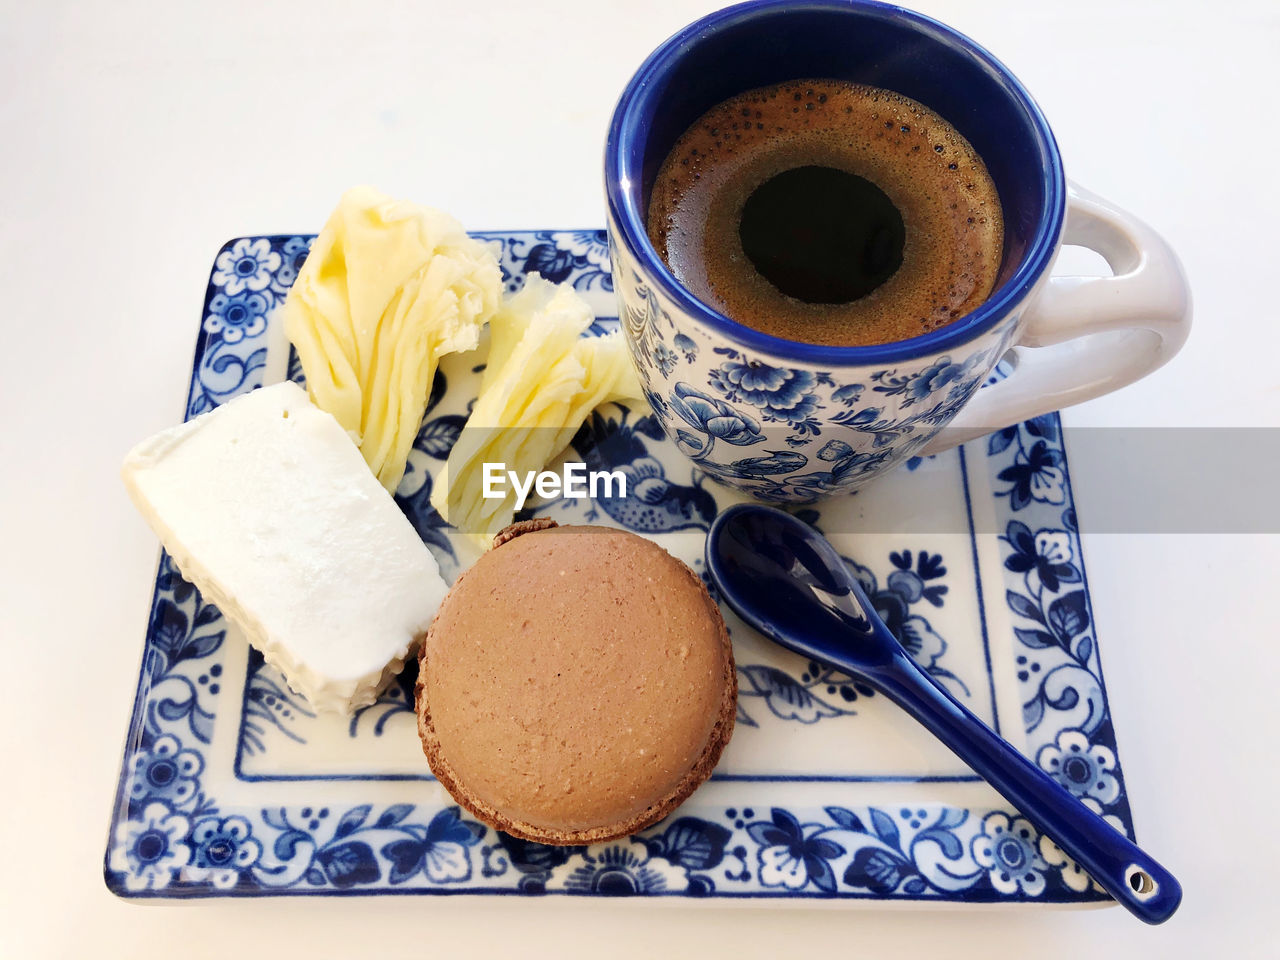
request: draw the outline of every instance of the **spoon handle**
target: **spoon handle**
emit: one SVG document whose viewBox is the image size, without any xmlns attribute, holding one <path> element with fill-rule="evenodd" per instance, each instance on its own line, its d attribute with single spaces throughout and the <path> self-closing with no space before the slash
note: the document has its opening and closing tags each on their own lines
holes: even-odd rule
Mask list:
<svg viewBox="0 0 1280 960">
<path fill-rule="evenodd" d="M 858 671 L 917 719 L 1043 832 L 1129 911 L 1147 923 L 1161 923 L 1171 916 L 1181 901 L 1181 887 L 1172 874 L 1006 742 L 929 677 L 899 647 L 888 662 L 874 669 Z"/>
</svg>

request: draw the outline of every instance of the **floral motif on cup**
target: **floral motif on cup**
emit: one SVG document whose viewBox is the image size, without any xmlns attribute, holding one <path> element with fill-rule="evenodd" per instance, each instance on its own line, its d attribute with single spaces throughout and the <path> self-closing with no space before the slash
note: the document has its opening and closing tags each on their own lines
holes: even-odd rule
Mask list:
<svg viewBox="0 0 1280 960">
<path fill-rule="evenodd" d="M 952 362 L 950 356 L 944 356 L 923 369 L 910 374 L 900 375 L 896 371 L 884 370 L 871 374 L 871 380 L 875 385 L 873 389 L 890 396 L 903 396 L 903 407 L 910 406 L 931 395 L 934 390 L 947 386 L 960 377 L 963 371 L 961 365 Z"/>
<path fill-rule="evenodd" d="M 922 361 L 919 367 L 902 366 L 866 371 L 862 381 L 838 383 L 832 371 L 781 362 L 730 346 L 674 315 L 661 295 L 624 264 L 616 247 L 613 252 L 615 269 L 627 270 L 630 282 L 622 284 L 622 322 L 654 412 L 683 451 L 718 480 L 770 502 L 808 502 L 833 493 L 849 491 L 891 465 L 911 459 L 978 389 L 1008 336 L 1009 328 L 996 330 L 964 356 L 947 355 Z M 798 454 L 795 458 L 744 458 L 696 433 L 709 434 L 708 423 L 714 416 L 725 433 L 757 443 L 767 439 Z M 690 392 L 722 401 L 714 413 L 687 410 Z"/>
<path fill-rule="evenodd" d="M 653 353 L 654 361 L 658 366 L 664 377 L 669 377 L 672 371 L 675 367 L 679 359 L 678 355 L 669 347 L 664 343 L 659 342 L 655 347 Z"/>
<path fill-rule="evenodd" d="M 729 403 L 702 392 L 685 383 L 677 383 L 673 391 L 667 398 L 670 409 L 687 424 L 703 436 L 699 437 L 683 429 L 678 429 L 676 441 L 682 452 L 695 459 L 706 459 L 717 440 L 736 446 L 750 445 L 764 441 L 760 423 L 749 415 L 735 410 Z"/>
<path fill-rule="evenodd" d="M 744 402 L 758 409 L 765 422 L 783 422 L 798 431 L 815 435 L 821 431 L 815 414 L 822 407 L 813 389 L 820 382 L 830 385 L 830 378 L 824 374 L 816 374 L 808 370 L 774 366 L 755 360 L 741 359 L 735 351 L 721 351 L 735 358 L 723 362 L 709 373 L 709 383 L 731 402 Z"/>
<path fill-rule="evenodd" d="M 682 333 L 677 333 L 673 338 L 673 345 L 682 355 L 686 363 L 693 364 L 697 358 L 698 348 L 696 343 L 693 339 Z"/>
<path fill-rule="evenodd" d="M 817 452 L 816 458 L 831 465 L 828 470 L 805 474 L 794 481 L 798 484 L 813 487 L 816 494 L 842 489 L 851 480 L 876 470 L 890 458 L 892 452 L 888 450 L 859 451 L 844 441 L 832 439 L 826 442 Z"/>
</svg>

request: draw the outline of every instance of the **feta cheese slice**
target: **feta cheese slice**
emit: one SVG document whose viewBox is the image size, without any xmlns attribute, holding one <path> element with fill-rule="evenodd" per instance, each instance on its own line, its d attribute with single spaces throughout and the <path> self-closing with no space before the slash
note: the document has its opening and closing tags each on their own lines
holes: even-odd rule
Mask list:
<svg viewBox="0 0 1280 960">
<path fill-rule="evenodd" d="M 243 395 L 217 409 L 142 442 L 126 457 L 121 474 L 132 498 L 185 577 L 241 629 L 250 643 L 287 678 L 289 685 L 318 708 L 348 713 L 373 701 L 425 633 L 447 589 L 432 555 L 387 491 L 378 483 L 352 440 L 332 416 L 314 406 L 296 383 L 284 382 Z"/>
</svg>

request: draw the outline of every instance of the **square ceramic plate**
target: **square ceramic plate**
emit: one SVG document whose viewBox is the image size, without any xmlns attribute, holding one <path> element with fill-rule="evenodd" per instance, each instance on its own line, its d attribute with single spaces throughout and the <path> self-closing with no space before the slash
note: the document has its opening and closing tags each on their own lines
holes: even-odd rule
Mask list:
<svg viewBox="0 0 1280 960">
<path fill-rule="evenodd" d="M 895 706 L 859 683 L 770 645 L 728 612 L 741 687 L 736 732 L 711 780 L 669 818 L 631 839 L 583 848 L 557 848 L 519 841 L 477 823 L 432 779 L 420 749 L 412 706 L 413 664 L 379 700 L 350 719 L 314 713 L 161 556 L 105 864 L 108 887 L 125 897 L 392 894 L 640 895 L 653 897 L 756 898 L 783 904 L 814 898 L 869 902 L 1084 904 L 1109 900 L 1083 872 Z M 803 511 L 853 561 L 881 614 L 927 670 L 1030 758 L 1123 831 L 1133 833 L 1102 678 L 1058 418 L 1050 415 L 905 468 L 854 495 Z M 185 412 L 191 418 L 265 382 L 301 375 L 275 313 L 309 248 L 309 236 L 234 239 L 218 253 L 207 292 Z M 572 459 L 623 471 L 630 479 L 628 500 L 548 502 L 534 511 L 562 520 L 621 525 L 653 538 L 701 572 L 704 532 L 716 512 L 740 498 L 701 477 L 645 416 L 617 407 L 599 411 L 575 438 Z M 470 558 L 428 504 L 431 477 L 457 436 L 479 379 L 475 355 L 447 358 L 397 498 L 452 580 Z M 603 231 L 480 234 L 498 246 L 508 292 L 530 271 L 573 284 L 597 309 L 596 334 L 617 324 Z"/>
</svg>

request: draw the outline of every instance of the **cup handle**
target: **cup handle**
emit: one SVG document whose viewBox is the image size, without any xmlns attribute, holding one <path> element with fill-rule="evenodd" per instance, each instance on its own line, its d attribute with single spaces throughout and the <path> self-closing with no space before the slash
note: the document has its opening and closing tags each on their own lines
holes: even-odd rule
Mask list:
<svg viewBox="0 0 1280 960">
<path fill-rule="evenodd" d="M 1166 241 L 1142 221 L 1077 185 L 1070 184 L 1062 243 L 1084 246 L 1098 252 L 1112 268 L 1113 277 L 1051 277 L 1041 297 L 1029 309 L 1015 346 L 1003 357 L 1015 367 L 1005 379 L 979 389 L 958 415 L 923 448 L 919 455 L 930 455 L 1007 426 L 1100 396 L 1138 380 L 1170 360 L 1186 341 L 1191 321 L 1191 298 L 1188 283 L 1177 257 Z"/>
</svg>

